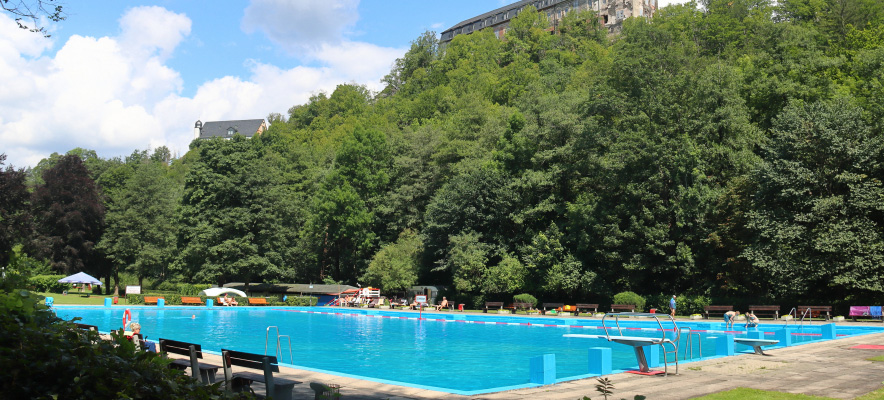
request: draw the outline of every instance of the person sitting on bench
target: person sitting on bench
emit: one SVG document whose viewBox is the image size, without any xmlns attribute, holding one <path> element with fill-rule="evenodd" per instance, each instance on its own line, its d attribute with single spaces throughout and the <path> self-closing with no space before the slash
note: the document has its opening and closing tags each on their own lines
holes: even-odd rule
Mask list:
<svg viewBox="0 0 884 400">
<path fill-rule="evenodd" d="M 747 315 L 747 322 L 745 327 L 748 328 L 753 328 L 757 327 L 759 323 L 759 319 L 754 314 L 754 312 L 750 311 L 748 311 L 746 317 Z"/>
<path fill-rule="evenodd" d="M 738 311 L 727 311 L 724 315 L 724 319 L 726 324 L 726 328 L 732 328 L 735 320 L 736 316 L 740 314 L 740 312 Z"/>
<path fill-rule="evenodd" d="M 440 304 L 436 305 L 436 311 L 440 311 L 444 308 L 448 308 L 449 304 L 447 299 L 443 295 L 442 302 L 441 300 Z"/>
</svg>

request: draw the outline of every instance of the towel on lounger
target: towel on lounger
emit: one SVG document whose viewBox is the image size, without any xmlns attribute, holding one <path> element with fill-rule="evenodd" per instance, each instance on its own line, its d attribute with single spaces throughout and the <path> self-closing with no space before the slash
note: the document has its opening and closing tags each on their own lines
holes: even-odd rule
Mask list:
<svg viewBox="0 0 884 400">
<path fill-rule="evenodd" d="M 882 307 L 880 306 L 870 306 L 869 309 L 870 314 L 872 317 L 876 317 L 880 318 L 882 315 Z"/>
</svg>

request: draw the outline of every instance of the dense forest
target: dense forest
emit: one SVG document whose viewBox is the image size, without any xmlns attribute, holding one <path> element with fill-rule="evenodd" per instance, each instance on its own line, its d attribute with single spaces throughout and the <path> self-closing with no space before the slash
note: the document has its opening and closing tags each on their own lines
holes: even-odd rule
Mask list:
<svg viewBox="0 0 884 400">
<path fill-rule="evenodd" d="M 440 45 L 433 31 L 419 37 L 383 80 L 386 89 L 376 94 L 357 84 L 343 84 L 281 114 L 269 115 L 270 129 L 259 137 L 193 141 L 188 153 L 174 160 L 167 148 L 134 152 L 129 157 L 104 159 L 85 148 L 50 157 L 28 171 L 7 166 L 0 174 L 0 263 L 10 271 L 90 272 L 113 283 L 123 273 L 153 282 L 224 283 L 356 282 L 395 292 L 415 284 L 440 285 L 461 302 L 511 299 L 514 294 L 529 293 L 545 301 L 603 302 L 626 289 L 650 297 L 675 293 L 715 302 L 798 301 L 881 304 L 884 297 L 884 1 L 863 0 L 710 0 L 663 8 L 651 19 L 628 19 L 620 33 L 611 35 L 592 13 L 571 13 L 552 30 L 543 15 L 528 7 L 513 21 L 503 41 L 486 29 Z"/>
</svg>

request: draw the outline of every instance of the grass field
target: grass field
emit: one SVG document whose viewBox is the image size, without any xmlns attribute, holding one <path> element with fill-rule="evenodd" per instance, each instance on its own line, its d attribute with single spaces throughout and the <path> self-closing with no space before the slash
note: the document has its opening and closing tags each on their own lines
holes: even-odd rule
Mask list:
<svg viewBox="0 0 884 400">
<path fill-rule="evenodd" d="M 61 305 L 104 305 L 104 298 L 113 298 L 113 295 L 97 295 L 91 294 L 87 297 L 85 293 L 69 293 L 65 295 L 57 293 L 38 293 L 37 294 L 47 297 L 53 297 L 54 304 Z M 121 296 L 118 300 L 118 305 L 128 305 L 125 297 Z"/>
</svg>

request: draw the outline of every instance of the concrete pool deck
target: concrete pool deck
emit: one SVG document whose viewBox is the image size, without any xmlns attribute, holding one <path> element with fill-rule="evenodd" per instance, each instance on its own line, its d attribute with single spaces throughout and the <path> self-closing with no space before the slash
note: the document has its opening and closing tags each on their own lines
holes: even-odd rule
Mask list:
<svg viewBox="0 0 884 400">
<path fill-rule="evenodd" d="M 884 362 L 866 361 L 870 357 L 884 355 L 884 350 L 858 350 L 849 348 L 861 344 L 884 345 L 884 332 L 764 351 L 771 356 L 748 354 L 680 364 L 679 375 L 662 376 L 643 376 L 626 373 L 608 375 L 615 387 L 613 398 L 631 398 L 635 395 L 644 395 L 653 400 L 684 399 L 741 387 L 850 399 L 884 387 Z M 471 396 L 467 396 L 387 384 L 315 372 L 280 367 L 280 376 L 304 382 L 295 386 L 293 397 L 299 399 L 313 399 L 314 393 L 309 387 L 310 382 L 342 385 L 340 391 L 343 399 L 386 399 L 395 400 L 416 399 L 579 399 L 585 396 L 599 398 L 600 394 L 595 390 L 596 378 L 583 379 L 546 386 Z M 861 323 L 839 322 L 838 326 L 870 326 L 881 327 L 881 323 L 867 322 Z M 220 356 L 205 354 L 207 362 L 221 364 Z M 391 380 L 396 378 L 396 371 L 389 371 Z M 776 325 L 778 322 L 762 321 L 766 325 Z"/>
</svg>

